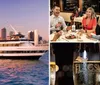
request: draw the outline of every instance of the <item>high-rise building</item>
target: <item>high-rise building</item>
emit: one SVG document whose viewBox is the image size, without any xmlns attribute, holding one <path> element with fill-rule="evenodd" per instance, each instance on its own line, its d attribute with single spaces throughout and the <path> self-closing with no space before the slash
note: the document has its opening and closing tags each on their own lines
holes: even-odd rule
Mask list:
<svg viewBox="0 0 100 85">
<path fill-rule="evenodd" d="M 1 31 L 1 38 L 2 40 L 6 40 L 6 28 L 2 28 Z"/>
<path fill-rule="evenodd" d="M 34 31 L 28 31 L 28 38 L 29 40 L 33 40 L 34 42 Z"/>
<path fill-rule="evenodd" d="M 39 41 L 39 39 L 38 30 L 34 30 L 34 44 L 37 45 L 38 45 Z"/>
<path fill-rule="evenodd" d="M 39 38 L 39 42 L 42 40 L 42 36 L 39 35 L 38 38 L 39 36 L 38 40 Z"/>
<path fill-rule="evenodd" d="M 35 31 L 28 31 L 28 38 L 29 40 L 33 40 L 35 45 L 37 45 L 42 38 L 42 37 L 38 35 L 38 30 L 33 30 Z"/>
<path fill-rule="evenodd" d="M 29 40 L 33 40 L 35 45 L 36 45 L 40 42 L 38 41 L 42 39 L 43 38 L 38 35 L 38 30 L 33 30 L 35 31 L 28 31 L 28 38 Z M 39 40 L 39 38 L 40 38 L 40 39 Z"/>
</svg>

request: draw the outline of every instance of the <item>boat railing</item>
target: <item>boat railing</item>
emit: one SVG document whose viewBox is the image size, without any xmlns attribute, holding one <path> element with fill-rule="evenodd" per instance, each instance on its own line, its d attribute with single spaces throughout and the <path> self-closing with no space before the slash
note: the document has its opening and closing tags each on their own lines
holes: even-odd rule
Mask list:
<svg viewBox="0 0 100 85">
<path fill-rule="evenodd" d="M 37 46 L 48 46 L 48 44 L 37 44 L 39 45 L 34 45 Z"/>
</svg>

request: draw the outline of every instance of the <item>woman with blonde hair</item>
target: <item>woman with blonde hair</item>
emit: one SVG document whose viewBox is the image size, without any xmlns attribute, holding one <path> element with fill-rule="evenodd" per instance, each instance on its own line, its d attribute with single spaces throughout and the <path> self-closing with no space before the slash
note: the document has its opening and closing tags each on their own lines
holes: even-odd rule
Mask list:
<svg viewBox="0 0 100 85">
<path fill-rule="evenodd" d="M 95 33 L 95 31 L 97 24 L 96 15 L 94 9 L 91 7 L 89 7 L 86 11 L 86 16 L 87 17 L 83 18 L 82 23 L 83 29 L 86 31 L 84 32 L 91 33 Z"/>
</svg>

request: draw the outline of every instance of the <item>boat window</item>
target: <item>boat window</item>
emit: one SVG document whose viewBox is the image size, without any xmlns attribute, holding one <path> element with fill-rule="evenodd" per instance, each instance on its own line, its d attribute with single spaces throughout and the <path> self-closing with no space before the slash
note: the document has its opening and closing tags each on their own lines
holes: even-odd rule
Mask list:
<svg viewBox="0 0 100 85">
<path fill-rule="evenodd" d="M 0 51 L 0 53 L 43 53 L 44 51 L 45 50 L 42 50 L 38 51 Z"/>
</svg>

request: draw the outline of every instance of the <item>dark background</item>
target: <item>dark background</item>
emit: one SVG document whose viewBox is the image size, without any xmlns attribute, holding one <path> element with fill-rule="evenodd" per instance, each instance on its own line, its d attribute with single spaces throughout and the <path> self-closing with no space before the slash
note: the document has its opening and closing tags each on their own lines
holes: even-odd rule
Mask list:
<svg viewBox="0 0 100 85">
<path fill-rule="evenodd" d="M 59 69 L 56 73 L 56 85 L 69 85 L 67 84 L 71 85 L 74 85 L 73 80 L 73 70 L 72 72 L 73 60 L 74 56 L 73 53 L 78 51 L 79 47 L 79 43 L 52 43 L 53 51 L 55 55 L 55 61 L 56 63 L 59 67 Z M 89 60 L 100 60 L 99 48 L 99 44 L 97 43 L 83 43 L 81 44 L 81 48 L 80 52 L 83 52 L 84 50 L 84 46 L 89 55 L 88 56 Z"/>
<path fill-rule="evenodd" d="M 100 13 L 100 0 L 81 0 L 83 1 L 82 8 L 84 9 L 81 9 L 85 12 L 88 7 L 93 7 L 95 11 L 95 12 Z M 79 0 L 62 0 L 63 2 L 63 11 L 66 12 L 70 12 L 74 10 L 75 6 L 79 7 Z M 60 4 L 60 0 L 50 0 L 50 5 L 52 9 L 53 5 L 57 4 L 58 6 Z"/>
</svg>

